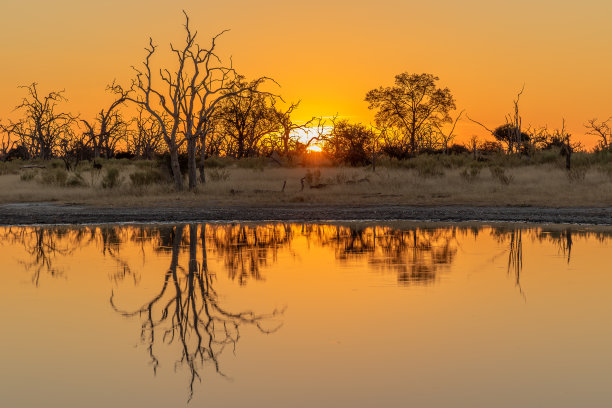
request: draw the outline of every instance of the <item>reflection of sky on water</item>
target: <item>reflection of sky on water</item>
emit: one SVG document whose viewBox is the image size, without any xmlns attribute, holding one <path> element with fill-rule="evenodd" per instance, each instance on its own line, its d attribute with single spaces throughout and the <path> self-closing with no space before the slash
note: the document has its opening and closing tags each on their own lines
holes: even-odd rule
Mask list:
<svg viewBox="0 0 612 408">
<path fill-rule="evenodd" d="M 1 318 L 5 326 L 0 341 L 1 406 L 182 406 L 193 396 L 191 406 L 384 406 L 606 406 L 612 399 L 607 382 L 611 375 L 610 278 L 608 263 L 610 231 L 568 228 L 443 227 L 403 224 L 365 225 L 276 224 L 236 224 L 22 228 L 0 229 Z"/>
</svg>

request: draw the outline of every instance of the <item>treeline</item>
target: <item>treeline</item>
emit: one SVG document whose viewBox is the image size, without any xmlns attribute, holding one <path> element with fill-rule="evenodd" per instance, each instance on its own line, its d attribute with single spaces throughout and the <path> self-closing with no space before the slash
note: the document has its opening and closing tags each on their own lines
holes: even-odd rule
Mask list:
<svg viewBox="0 0 612 408">
<path fill-rule="evenodd" d="M 519 107 L 520 92 L 514 103 L 514 108 L 504 124 L 491 128 L 456 111 L 455 99 L 449 89 L 439 87 L 435 75 L 402 73 L 396 76 L 394 85 L 369 91 L 364 99 L 375 112 L 375 122 L 367 125 L 334 118 L 315 118 L 299 123 L 293 117 L 299 103 L 285 103 L 280 96 L 269 90 L 274 89 L 274 81 L 265 77 L 248 80 L 237 72 L 232 65 L 223 63 L 216 53 L 217 40 L 222 33 L 212 38 L 208 45 L 201 45 L 185 13 L 185 42 L 179 46 L 170 46 L 175 62 L 173 67 L 155 67 L 152 61 L 158 47 L 150 40 L 144 59 L 127 87 L 114 82 L 106 89 L 114 98 L 93 117 L 85 118 L 64 110 L 62 104 L 67 100 L 64 91 L 40 92 L 36 83 L 23 87 L 25 96 L 16 109 L 22 116 L 19 120 L 0 122 L 0 160 L 61 158 L 69 171 L 81 161 L 102 158 L 150 159 L 165 155 L 177 190 L 183 188 L 183 174 L 187 173 L 190 190 L 206 181 L 205 158 L 220 156 L 240 158 L 268 156 L 277 161 L 300 162 L 316 145 L 323 156 L 334 162 L 358 166 L 372 164 L 381 156 L 402 160 L 421 154 L 471 154 L 475 156 L 493 152 L 529 156 L 540 150 L 558 149 L 565 157 L 569 169 L 572 153 L 584 148 L 565 131 L 565 126 L 555 129 L 523 127 Z M 488 142 L 474 137 L 464 144 L 455 143 L 457 122 L 468 119 L 483 127 L 492 136 Z M 587 123 L 587 133 L 599 137 L 598 151 L 609 150 L 612 133 L 610 122 L 593 119 Z"/>
</svg>

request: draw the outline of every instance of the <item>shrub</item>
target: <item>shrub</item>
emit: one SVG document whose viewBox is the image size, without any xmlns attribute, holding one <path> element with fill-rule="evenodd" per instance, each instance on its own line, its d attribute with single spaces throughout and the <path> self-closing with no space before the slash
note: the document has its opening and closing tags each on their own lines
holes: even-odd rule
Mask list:
<svg viewBox="0 0 612 408">
<path fill-rule="evenodd" d="M 419 177 L 423 177 L 425 178 L 432 177 L 436 177 L 443 176 L 444 172 L 442 168 L 440 163 L 433 157 L 428 156 L 424 156 L 423 159 L 414 160 L 415 168 Z"/>
<path fill-rule="evenodd" d="M 476 165 L 472 165 L 468 168 L 464 168 L 460 173 L 461 177 L 467 182 L 471 183 L 477 179 L 481 171 L 481 166 Z"/>
<path fill-rule="evenodd" d="M 72 173 L 68 178 L 66 182 L 66 186 L 71 187 L 82 187 L 87 186 L 87 184 L 80 173 Z"/>
<path fill-rule="evenodd" d="M 227 170 L 221 169 L 213 168 L 206 171 L 206 172 L 210 181 L 216 182 L 220 181 L 224 181 L 230 178 L 230 174 Z"/>
<path fill-rule="evenodd" d="M 309 171 L 308 169 L 304 178 L 307 184 L 310 185 L 316 185 L 320 183 L 321 177 L 321 173 L 319 169 L 317 169 L 313 172 L 310 171 L 310 168 Z"/>
<path fill-rule="evenodd" d="M 210 168 L 223 168 L 229 166 L 231 163 L 231 159 L 219 157 L 217 156 L 212 156 L 214 157 L 210 157 L 205 160 L 205 167 Z"/>
<path fill-rule="evenodd" d="M 540 151 L 541 152 L 536 152 L 533 156 L 533 162 L 536 164 L 546 164 L 561 163 L 562 158 L 559 149 L 553 147 L 552 149 Z"/>
<path fill-rule="evenodd" d="M 158 166 L 158 163 L 152 160 L 148 160 L 142 159 L 140 160 L 135 160 L 133 163 L 137 168 L 142 169 L 150 169 L 154 168 Z"/>
<path fill-rule="evenodd" d="M 23 164 L 24 163 L 20 160 L 17 159 L 15 160 L 4 162 L 0 162 L 0 175 L 11 174 L 20 174 L 20 168 Z"/>
<path fill-rule="evenodd" d="M 343 172 L 340 172 L 336 174 L 335 179 L 336 184 L 342 184 L 346 183 L 349 179 L 347 175 Z M 354 180 L 357 177 L 353 177 Z"/>
<path fill-rule="evenodd" d="M 41 182 L 44 184 L 51 184 L 61 186 L 65 186 L 68 176 L 68 174 L 65 169 L 61 168 L 56 168 L 58 169 L 44 171 L 42 175 Z"/>
<path fill-rule="evenodd" d="M 55 169 L 60 168 L 65 168 L 65 165 L 63 161 L 59 159 L 55 159 L 50 162 L 51 168 Z"/>
<path fill-rule="evenodd" d="M 236 163 L 238 167 L 242 168 L 246 168 L 256 170 L 263 171 L 268 161 L 268 159 L 264 157 L 260 157 L 256 158 L 245 158 L 237 161 Z"/>
<path fill-rule="evenodd" d="M 34 179 L 37 174 L 37 171 L 33 170 L 27 169 L 20 174 L 20 180 L 25 181 L 30 181 Z"/>
<path fill-rule="evenodd" d="M 493 166 L 495 167 L 490 167 L 489 169 L 493 178 L 498 180 L 501 184 L 506 185 L 510 184 L 512 181 L 512 176 L 510 176 L 506 175 L 505 170 L 504 168 L 497 166 Z"/>
<path fill-rule="evenodd" d="M 121 183 L 121 179 L 119 174 L 119 170 L 116 168 L 112 167 L 106 169 L 106 173 L 102 180 L 102 187 L 105 188 L 113 188 L 118 187 Z"/>
<path fill-rule="evenodd" d="M 602 165 L 598 167 L 598 169 L 599 171 L 608 177 L 612 178 L 612 166 L 608 165 Z"/>
<path fill-rule="evenodd" d="M 164 180 L 164 176 L 160 172 L 156 170 L 146 170 L 142 171 L 137 171 L 131 174 L 130 175 L 130 179 L 133 185 L 137 187 L 144 186 L 156 183 L 160 183 Z"/>
<path fill-rule="evenodd" d="M 584 180 L 587 172 L 587 168 L 585 167 L 572 167 L 568 172 L 567 170 L 567 175 L 570 182 L 574 183 L 576 182 L 580 182 Z"/>
</svg>

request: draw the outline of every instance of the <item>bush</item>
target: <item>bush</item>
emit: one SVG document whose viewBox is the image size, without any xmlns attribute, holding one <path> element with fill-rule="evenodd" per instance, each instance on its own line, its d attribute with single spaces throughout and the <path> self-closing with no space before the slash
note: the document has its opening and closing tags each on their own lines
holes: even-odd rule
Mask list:
<svg viewBox="0 0 612 408">
<path fill-rule="evenodd" d="M 214 168 L 211 169 L 206 171 L 207 174 L 209 179 L 214 182 L 227 180 L 230 176 L 230 173 L 226 170 Z"/>
<path fill-rule="evenodd" d="M 533 155 L 533 164 L 548 164 L 561 163 L 562 158 L 559 149 L 555 148 L 550 149 L 537 152 Z"/>
<path fill-rule="evenodd" d="M 113 168 L 108 168 L 106 169 L 106 173 L 102 180 L 102 187 L 105 188 L 114 188 L 118 187 L 121 183 L 121 179 L 119 174 L 119 170 L 117 168 L 111 167 Z"/>
<path fill-rule="evenodd" d="M 506 175 L 505 170 L 504 168 L 497 166 L 493 166 L 495 167 L 490 167 L 489 169 L 493 178 L 498 180 L 501 184 L 506 185 L 510 184 L 513 180 L 512 176 L 510 176 Z"/>
<path fill-rule="evenodd" d="M 151 185 L 149 184 L 159 183 L 163 181 L 164 177 L 159 171 L 155 170 L 146 170 L 144 171 L 137 171 L 130 175 L 130 179 L 133 185 L 137 187 Z"/>
<path fill-rule="evenodd" d="M 44 171 L 42 175 L 41 182 L 44 184 L 50 184 L 60 186 L 65 186 L 68 176 L 68 174 L 65 169 L 61 168 L 56 168 L 58 169 Z"/>
<path fill-rule="evenodd" d="M 3 162 L 0 162 L 0 176 L 6 174 L 19 174 L 21 171 L 21 167 L 24 163 L 20 160 L 15 160 Z"/>
<path fill-rule="evenodd" d="M 223 168 L 228 166 L 231 165 L 232 160 L 227 158 L 217 157 L 219 156 L 212 156 L 214 157 L 210 157 L 205 160 L 205 167 L 208 168 Z"/>
<path fill-rule="evenodd" d="M 587 168 L 585 167 L 572 167 L 568 172 L 567 170 L 567 175 L 570 182 L 574 183 L 576 182 L 580 182 L 584 180 L 587 172 Z"/>
<path fill-rule="evenodd" d="M 137 168 L 142 169 L 152 169 L 157 167 L 158 163 L 152 160 L 148 160 L 143 159 L 139 160 L 135 160 L 133 163 Z"/>
<path fill-rule="evenodd" d="M 266 166 L 268 162 L 268 159 L 264 157 L 260 157 L 258 158 L 245 158 L 237 161 L 236 163 L 238 167 L 242 168 L 246 168 L 256 170 L 263 171 Z"/>
<path fill-rule="evenodd" d="M 25 181 L 30 181 L 34 179 L 38 172 L 34 170 L 27 169 L 20 174 L 20 180 Z"/>
<path fill-rule="evenodd" d="M 309 171 L 308 169 L 304 178 L 306 182 L 309 186 L 320 184 L 321 177 L 321 173 L 319 169 L 317 169 L 313 172 L 310 171 L 310 168 Z"/>
<path fill-rule="evenodd" d="M 71 187 L 82 187 L 87 186 L 87 184 L 80 173 L 74 173 L 69 176 L 66 182 L 66 186 Z"/>
<path fill-rule="evenodd" d="M 55 169 L 60 168 L 65 168 L 65 165 L 63 161 L 59 159 L 55 159 L 50 162 L 50 164 L 51 168 Z"/>
<path fill-rule="evenodd" d="M 470 183 L 475 181 L 478 177 L 481 171 L 481 166 L 475 164 L 473 165 L 472 165 L 468 168 L 464 168 L 460 173 L 461 176 L 465 181 Z"/>
<path fill-rule="evenodd" d="M 439 162 L 435 158 L 427 156 L 427 157 L 421 160 L 415 160 L 415 168 L 419 176 L 425 178 L 432 177 L 436 177 L 443 176 L 444 172 Z"/>
</svg>

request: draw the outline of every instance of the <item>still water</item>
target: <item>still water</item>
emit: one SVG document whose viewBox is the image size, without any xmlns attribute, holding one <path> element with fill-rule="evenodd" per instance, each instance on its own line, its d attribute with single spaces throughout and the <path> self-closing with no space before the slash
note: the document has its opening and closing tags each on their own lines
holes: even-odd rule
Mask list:
<svg viewBox="0 0 612 408">
<path fill-rule="evenodd" d="M 612 407 L 612 363 L 611 230 L 553 227 L 390 224 L 277 224 L 211 224 L 75 227 L 13 227 L 0 229 L 0 407 L 9 407 L 463 407 Z"/>
</svg>

